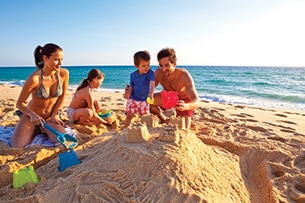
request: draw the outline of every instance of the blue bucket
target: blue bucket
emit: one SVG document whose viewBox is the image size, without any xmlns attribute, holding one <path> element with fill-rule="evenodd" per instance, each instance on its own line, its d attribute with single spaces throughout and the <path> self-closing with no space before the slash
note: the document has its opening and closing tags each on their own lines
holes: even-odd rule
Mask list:
<svg viewBox="0 0 305 203">
<path fill-rule="evenodd" d="M 59 154 L 59 171 L 61 172 L 68 168 L 81 163 L 73 149 L 70 150 Z"/>
</svg>

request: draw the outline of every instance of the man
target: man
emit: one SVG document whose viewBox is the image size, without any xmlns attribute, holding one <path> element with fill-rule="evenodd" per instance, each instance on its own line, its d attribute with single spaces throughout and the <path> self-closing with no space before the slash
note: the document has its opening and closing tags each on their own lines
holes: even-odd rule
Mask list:
<svg viewBox="0 0 305 203">
<path fill-rule="evenodd" d="M 177 57 L 174 49 L 170 48 L 165 48 L 160 51 L 157 55 L 159 66 L 155 71 L 155 87 L 160 83 L 164 89 L 162 91 L 154 94 L 154 103 L 150 105 L 150 112 L 157 115 L 161 121 L 161 123 L 169 122 L 169 120 L 162 112 L 161 108 L 164 110 L 174 107 L 176 109 L 177 115 L 185 118 L 185 125 L 186 129 L 190 128 L 192 116 L 192 111 L 199 106 L 199 100 L 197 92 L 194 85 L 193 78 L 186 69 L 180 68 L 176 68 L 176 63 Z"/>
</svg>

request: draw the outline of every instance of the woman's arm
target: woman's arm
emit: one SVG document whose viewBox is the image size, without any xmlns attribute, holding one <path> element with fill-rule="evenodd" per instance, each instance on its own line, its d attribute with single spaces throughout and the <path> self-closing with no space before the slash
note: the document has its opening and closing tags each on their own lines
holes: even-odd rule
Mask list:
<svg viewBox="0 0 305 203">
<path fill-rule="evenodd" d="M 61 96 L 60 95 L 53 109 L 53 111 L 51 115 L 51 119 L 53 122 L 57 122 L 58 121 L 57 116 L 58 111 L 62 108 L 67 90 L 69 82 L 69 71 L 66 69 L 61 69 L 61 73 L 59 74 L 62 74 L 64 79 L 62 89 L 63 87 L 63 92 Z"/>
<path fill-rule="evenodd" d="M 28 102 L 27 102 L 30 95 L 34 90 L 37 85 L 39 85 L 39 77 L 36 73 L 31 74 L 25 82 L 23 86 L 19 96 L 16 103 L 16 107 L 25 115 L 29 116 L 30 117 L 30 121 L 34 123 L 35 125 L 39 125 L 43 123 L 44 121 L 42 117 L 38 115 L 27 106 Z"/>
</svg>

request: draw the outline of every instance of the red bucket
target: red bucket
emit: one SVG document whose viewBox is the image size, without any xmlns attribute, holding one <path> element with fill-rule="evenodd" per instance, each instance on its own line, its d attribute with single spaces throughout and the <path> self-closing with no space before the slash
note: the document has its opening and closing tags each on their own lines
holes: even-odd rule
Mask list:
<svg viewBox="0 0 305 203">
<path fill-rule="evenodd" d="M 178 92 L 174 91 L 167 91 L 163 90 L 161 91 L 162 105 L 164 109 L 168 109 L 176 106 L 177 102 L 179 101 Z"/>
</svg>

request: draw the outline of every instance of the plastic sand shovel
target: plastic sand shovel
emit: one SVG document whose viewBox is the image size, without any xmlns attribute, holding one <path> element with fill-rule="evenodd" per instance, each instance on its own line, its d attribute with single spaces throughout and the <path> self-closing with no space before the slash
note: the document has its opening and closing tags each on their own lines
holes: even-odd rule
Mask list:
<svg viewBox="0 0 305 203">
<path fill-rule="evenodd" d="M 148 104 L 153 104 L 154 102 L 151 97 L 148 96 L 147 99 Z"/>
<path fill-rule="evenodd" d="M 61 172 L 70 167 L 81 163 L 73 149 L 70 150 L 59 154 L 59 171 Z"/>
<path fill-rule="evenodd" d="M 68 134 L 61 133 L 56 130 L 48 124 L 46 123 L 44 123 L 44 127 L 56 135 L 56 138 L 59 143 L 63 145 L 68 149 L 70 149 L 76 147 L 78 144 L 78 140 L 74 137 Z"/>
</svg>

